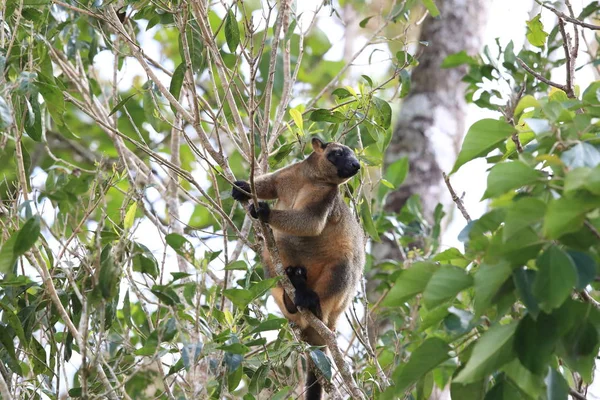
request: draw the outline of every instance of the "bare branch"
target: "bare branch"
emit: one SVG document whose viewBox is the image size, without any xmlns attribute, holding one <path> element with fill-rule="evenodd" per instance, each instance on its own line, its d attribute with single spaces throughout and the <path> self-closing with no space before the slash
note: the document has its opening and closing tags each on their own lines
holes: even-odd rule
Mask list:
<svg viewBox="0 0 600 400">
<path fill-rule="evenodd" d="M 452 186 L 451 185 L 448 175 L 443 172 L 442 173 L 443 177 L 447 187 L 452 197 L 452 199 L 455 203 L 465 219 L 468 221 L 466 222 L 471 222 L 472 220 L 466 209 L 462 200 L 462 199 L 457 196 Z"/>
<path fill-rule="evenodd" d="M 570 23 L 589 29 L 594 30 L 600 30 L 600 26 L 584 22 L 566 14 L 549 5 L 538 0 L 535 1 L 545 8 L 551 11 L 559 17 Z"/>
<path fill-rule="evenodd" d="M 546 78 L 540 74 L 529 67 L 523 60 L 518 57 L 516 57 L 517 60 L 522 67 L 533 76 L 537 79 L 544 83 L 548 84 L 548 85 L 564 91 L 566 92 L 566 86 L 554 82 Z"/>
</svg>

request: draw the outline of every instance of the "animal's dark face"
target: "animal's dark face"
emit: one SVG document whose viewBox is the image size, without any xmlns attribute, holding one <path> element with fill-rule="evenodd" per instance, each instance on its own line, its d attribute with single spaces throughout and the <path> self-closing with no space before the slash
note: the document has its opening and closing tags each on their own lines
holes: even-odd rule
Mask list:
<svg viewBox="0 0 600 400">
<path fill-rule="evenodd" d="M 336 167 L 338 177 L 345 179 L 352 177 L 360 170 L 360 164 L 353 151 L 349 147 L 336 143 L 328 143 L 325 154 L 327 160 Z"/>
<path fill-rule="evenodd" d="M 356 174 L 360 169 L 360 164 L 354 153 L 349 147 L 337 142 L 331 142 L 325 143 L 317 138 L 312 138 L 312 146 L 314 151 L 313 155 L 318 159 L 318 168 L 320 177 L 337 184 L 343 183 Z"/>
</svg>

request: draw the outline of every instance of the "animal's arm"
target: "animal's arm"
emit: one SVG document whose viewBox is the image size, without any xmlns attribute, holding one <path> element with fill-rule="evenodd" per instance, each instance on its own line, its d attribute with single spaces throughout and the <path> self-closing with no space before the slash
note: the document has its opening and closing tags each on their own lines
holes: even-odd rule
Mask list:
<svg viewBox="0 0 600 400">
<path fill-rule="evenodd" d="M 274 199 L 278 198 L 277 185 L 279 175 L 279 171 L 277 171 L 272 173 L 256 177 L 254 181 L 255 185 L 256 195 L 259 199 Z M 251 193 L 251 186 L 249 182 L 245 181 L 235 181 L 231 196 L 236 200 L 241 201 L 248 201 L 251 197 L 244 192 Z"/>
<path fill-rule="evenodd" d="M 274 172 L 272 173 L 266 174 L 258 177 L 254 179 L 256 193 L 257 197 L 261 199 L 274 199 L 278 198 L 277 189 L 277 183 L 279 175 L 279 172 Z"/>
</svg>

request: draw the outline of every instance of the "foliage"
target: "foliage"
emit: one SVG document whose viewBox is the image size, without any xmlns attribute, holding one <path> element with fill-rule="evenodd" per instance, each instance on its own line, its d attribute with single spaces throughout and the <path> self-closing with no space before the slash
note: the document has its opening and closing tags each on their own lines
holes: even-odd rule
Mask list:
<svg viewBox="0 0 600 400">
<path fill-rule="evenodd" d="M 598 81 L 579 89 L 568 76 L 565 84 L 550 81 L 550 71 L 557 66 L 569 68 L 576 58 L 576 42 L 560 33 L 560 26 L 546 33 L 538 15 L 527 23 L 527 38 L 532 46 L 515 54 L 512 41 L 505 46 L 498 45 L 498 58 L 487 47 L 482 57 L 469 56 L 463 52 L 449 56 L 443 64 L 448 69 L 467 63 L 469 71 L 463 80 L 469 84 L 467 99 L 482 107 L 502 112 L 502 118 L 477 120 L 469 129 L 452 172 L 456 171 L 475 158 L 486 157 L 489 171 L 484 199 L 489 199 L 489 211 L 477 219 L 468 222 L 458 238 L 464 243 L 464 251 L 453 248 L 434 254 L 427 252 L 413 255 L 410 266 L 398 273 L 391 267 L 388 281 L 395 280 L 391 288 L 382 282 L 383 303 L 402 338 L 403 349 L 396 356 L 392 376 L 396 384 L 385 391 L 381 398 L 401 398 L 409 387 L 412 398 L 426 398 L 433 385 L 440 387 L 450 386 L 453 399 L 566 399 L 569 394 L 582 397 L 594 376 L 595 361 L 600 347 L 600 304 L 597 300 L 600 257 L 600 192 L 597 182 L 600 176 L 600 127 L 597 120 L 599 104 Z M 583 10 L 582 19 L 598 11 L 598 2 Z M 507 96 L 501 89 L 506 83 L 513 89 Z M 532 68 L 534 76 L 522 68 L 523 63 Z M 563 44 L 566 40 L 568 52 L 565 60 Z M 389 345 L 397 339 L 388 334 Z"/>
<path fill-rule="evenodd" d="M 443 206 L 424 216 L 417 195 L 410 198 L 398 214 L 383 209 L 387 196 L 402 184 L 410 168 L 405 157 L 383 167 L 384 154 L 392 137 L 392 100 L 410 93 L 410 70 L 419 63 L 417 57 L 390 40 L 386 73 L 354 79 L 347 63 L 324 57 L 333 46 L 325 32 L 283 1 L 278 5 L 248 1 L 206 8 L 206 2 L 129 2 L 119 10 L 111 3 L 7 1 L 0 10 L 10 29 L 0 34 L 0 200 L 1 229 L 0 266 L 0 395 L 15 398 L 136 398 L 286 398 L 299 395 L 307 357 L 336 388 L 345 386 L 325 352 L 299 341 L 285 319 L 278 316 L 267 294 L 280 277 L 265 278 L 260 256 L 261 238 L 254 234 L 251 221 L 230 196 L 231 182 L 266 172 L 304 158 L 313 135 L 351 145 L 364 167 L 343 192 L 371 240 L 392 239 L 403 258 L 380 261 L 369 255 L 364 274 L 374 287 L 370 306 L 362 289 L 347 313 L 353 328 L 344 344 L 357 384 L 369 398 L 427 398 L 434 387 L 450 386 L 454 399 L 565 399 L 569 390 L 581 391 L 593 378 L 594 361 L 600 346 L 600 313 L 596 297 L 600 244 L 600 204 L 599 81 L 571 94 L 534 78 L 520 65 L 520 59 L 544 79 L 568 61 L 559 56 L 564 40 L 557 26 L 548 33 L 537 15 L 527 24 L 530 47 L 515 54 L 514 45 L 499 46 L 499 58 L 486 48 L 481 56 L 460 52 L 445 59 L 444 68 L 468 65 L 466 98 L 483 108 L 502 111 L 502 118 L 479 120 L 469 130 L 452 172 L 476 158 L 485 157 L 490 167 L 484 199 L 489 199 L 490 211 L 466 225 L 460 236 L 465 250 L 441 247 Z M 409 29 L 414 13 L 440 13 L 433 0 L 396 3 L 382 15 L 364 15 L 356 23 L 372 43 L 381 41 L 383 27 Z M 368 336 L 369 314 L 390 322 L 377 338 Z M 330 23 L 342 9 L 323 2 L 315 13 Z M 599 10 L 595 1 L 577 18 L 584 19 Z"/>
</svg>

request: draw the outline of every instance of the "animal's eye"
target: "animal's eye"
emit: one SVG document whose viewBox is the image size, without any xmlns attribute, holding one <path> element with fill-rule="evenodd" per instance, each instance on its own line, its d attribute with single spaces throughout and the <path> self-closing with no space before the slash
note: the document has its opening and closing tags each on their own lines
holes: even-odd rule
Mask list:
<svg viewBox="0 0 600 400">
<path fill-rule="evenodd" d="M 342 152 L 343 154 L 342 150 L 337 150 L 334 152 L 335 156 L 342 156 Z"/>
</svg>

